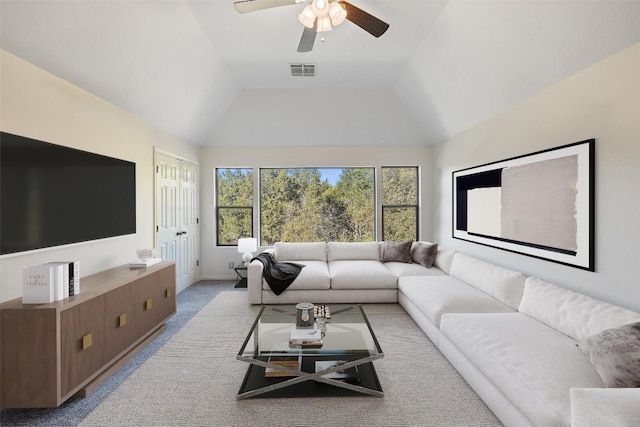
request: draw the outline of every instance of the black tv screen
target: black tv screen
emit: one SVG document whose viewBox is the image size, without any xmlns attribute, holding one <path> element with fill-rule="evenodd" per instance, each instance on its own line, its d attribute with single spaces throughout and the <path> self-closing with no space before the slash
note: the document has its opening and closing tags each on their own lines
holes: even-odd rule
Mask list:
<svg viewBox="0 0 640 427">
<path fill-rule="evenodd" d="M 136 206 L 135 163 L 7 133 L 0 131 L 0 255 L 9 254 L 136 233 Z"/>
</svg>

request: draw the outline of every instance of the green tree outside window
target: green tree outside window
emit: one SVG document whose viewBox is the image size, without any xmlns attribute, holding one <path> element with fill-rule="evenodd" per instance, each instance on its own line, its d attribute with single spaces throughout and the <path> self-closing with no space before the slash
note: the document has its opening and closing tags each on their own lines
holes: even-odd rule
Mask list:
<svg viewBox="0 0 640 427">
<path fill-rule="evenodd" d="M 382 230 L 383 240 L 390 240 L 405 241 L 418 239 L 418 167 L 382 167 Z"/>
</svg>

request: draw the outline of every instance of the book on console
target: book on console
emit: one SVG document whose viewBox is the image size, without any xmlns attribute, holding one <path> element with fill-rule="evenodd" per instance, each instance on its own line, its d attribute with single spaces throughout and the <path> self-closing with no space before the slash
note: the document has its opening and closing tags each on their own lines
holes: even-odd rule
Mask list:
<svg viewBox="0 0 640 427">
<path fill-rule="evenodd" d="M 143 262 L 139 260 L 132 262 L 129 264 L 130 268 L 145 268 L 159 263 L 163 260 L 160 258 L 151 258 Z"/>
<path fill-rule="evenodd" d="M 54 293 L 55 301 L 59 301 L 69 297 L 69 285 L 68 287 L 69 276 L 68 263 L 62 262 L 50 262 L 47 264 L 54 268 Z"/>
<path fill-rule="evenodd" d="M 23 270 L 23 293 L 22 300 L 23 304 L 35 304 L 50 303 L 56 300 L 55 286 L 56 276 L 56 270 L 54 266 L 49 264 L 43 264 L 38 266 L 26 267 Z"/>
<path fill-rule="evenodd" d="M 71 296 L 78 295 L 80 291 L 80 284 L 79 261 L 64 261 L 60 262 L 51 263 L 61 265 L 66 270 L 64 275 L 67 285 L 65 285 L 64 296 L 65 298 Z"/>
</svg>

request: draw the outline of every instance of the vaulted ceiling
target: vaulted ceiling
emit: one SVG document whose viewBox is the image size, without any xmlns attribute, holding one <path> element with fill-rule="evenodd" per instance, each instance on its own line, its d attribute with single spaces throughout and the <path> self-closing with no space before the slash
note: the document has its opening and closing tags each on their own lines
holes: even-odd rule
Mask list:
<svg viewBox="0 0 640 427">
<path fill-rule="evenodd" d="M 355 5 L 391 24 L 389 30 L 378 39 L 347 21 L 318 36 L 312 53 L 296 52 L 303 28 L 297 17 L 305 4 L 295 4 L 242 14 L 235 12 L 232 0 L 155 0 L 135 1 L 77 0 L 0 0 L 0 45 L 3 49 L 145 119 L 187 141 L 204 146 L 274 143 L 258 136 L 271 129 L 273 136 L 285 124 L 300 123 L 300 130 L 321 125 L 330 128 L 321 138 L 298 138 L 290 144 L 334 144 L 328 136 L 337 134 L 342 125 L 362 129 L 357 145 L 395 144 L 416 145 L 439 143 L 530 96 L 640 41 L 640 1 L 523 1 L 351 0 Z M 291 77 L 291 63 L 317 64 L 316 77 Z"/>
</svg>

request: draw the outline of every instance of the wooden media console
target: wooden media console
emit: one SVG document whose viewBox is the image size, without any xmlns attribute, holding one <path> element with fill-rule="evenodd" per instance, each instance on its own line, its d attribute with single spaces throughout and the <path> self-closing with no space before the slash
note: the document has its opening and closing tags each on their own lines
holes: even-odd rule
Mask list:
<svg viewBox="0 0 640 427">
<path fill-rule="evenodd" d="M 127 265 L 107 270 L 81 279 L 80 294 L 50 304 L 23 304 L 19 298 L 0 304 L 0 408 L 33 408 L 56 407 L 75 395 L 85 396 L 166 328 L 165 323 L 176 311 L 176 270 L 174 261 L 165 261 L 147 268 L 131 269 Z"/>
</svg>

